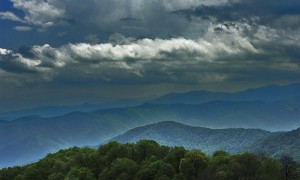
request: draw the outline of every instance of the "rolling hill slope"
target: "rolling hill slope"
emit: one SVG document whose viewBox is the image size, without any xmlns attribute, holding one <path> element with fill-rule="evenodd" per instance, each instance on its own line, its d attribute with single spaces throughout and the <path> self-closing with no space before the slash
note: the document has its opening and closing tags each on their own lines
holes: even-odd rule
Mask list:
<svg viewBox="0 0 300 180">
<path fill-rule="evenodd" d="M 206 128 L 189 126 L 174 122 L 161 122 L 133 129 L 112 139 L 112 141 L 117 141 L 121 143 L 133 143 L 143 139 L 154 140 L 163 145 L 172 146 L 182 146 L 188 149 L 199 149 L 204 152 L 210 154 L 217 150 L 226 150 L 227 152 L 234 153 L 249 151 L 257 153 L 263 153 L 279 158 L 283 155 L 287 155 L 291 156 L 300 163 L 300 127 L 299 129 L 287 132 L 276 132 L 272 133 L 267 131 L 256 129 L 210 129 Z"/>
<path fill-rule="evenodd" d="M 300 126 L 300 101 L 296 99 L 285 101 L 267 102 L 235 102 L 217 101 L 201 104 L 184 104 L 162 105 L 145 104 L 141 106 L 101 110 L 92 112 L 74 112 L 61 116 L 49 118 L 42 118 L 35 116 L 27 117 L 4 123 L 0 123 L 0 159 L 6 159 L 0 163 L 0 167 L 7 166 L 6 162 L 10 162 L 10 165 L 22 164 L 36 160 L 51 152 L 67 147 L 76 146 L 95 145 L 106 141 L 133 128 L 157 122 L 166 121 L 174 121 L 190 125 L 213 128 L 259 128 L 273 131 L 282 130 L 289 130 Z M 20 149 L 17 154 L 12 154 L 7 157 L 5 152 L 16 152 L 16 149 Z M 21 148 L 25 145 L 30 142 L 32 149 Z M 37 156 L 31 157 L 27 156 L 34 151 Z M 35 139 L 29 142 L 28 139 Z M 41 144 L 46 144 L 44 148 Z M 39 141 L 35 141 L 38 137 Z"/>
<path fill-rule="evenodd" d="M 144 126 L 137 128 L 131 130 L 122 135 L 116 137 L 112 139 L 121 143 L 134 143 L 142 139 L 147 139 L 154 140 L 161 144 L 169 146 L 183 146 L 188 149 L 199 149 L 207 154 L 211 154 L 217 150 L 224 150 L 233 153 L 239 152 L 245 150 L 246 147 L 260 139 L 269 136 L 273 133 L 258 129 L 243 129 L 239 128 L 235 129 L 212 129 L 200 127 L 195 127 L 182 124 L 170 121 L 166 121 Z"/>
<path fill-rule="evenodd" d="M 266 153 L 275 157 L 279 157 L 284 154 L 285 155 L 289 155 L 291 156 L 299 162 L 300 162 L 300 128 L 297 129 L 292 131 L 291 131 L 283 133 L 275 134 L 271 136 L 263 138 L 258 141 L 254 144 L 249 147 L 250 150 L 254 152 L 262 152 Z"/>
</svg>

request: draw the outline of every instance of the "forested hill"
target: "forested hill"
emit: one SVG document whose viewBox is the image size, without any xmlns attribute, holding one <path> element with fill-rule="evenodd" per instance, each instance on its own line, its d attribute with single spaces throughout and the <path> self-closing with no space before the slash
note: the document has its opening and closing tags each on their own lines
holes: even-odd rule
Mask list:
<svg viewBox="0 0 300 180">
<path fill-rule="evenodd" d="M 279 157 L 283 154 L 287 154 L 291 156 L 300 163 L 300 128 L 297 129 L 289 132 L 276 134 L 261 139 L 252 145 L 249 149 L 254 152 L 262 152 L 266 153 L 275 157 Z"/>
<path fill-rule="evenodd" d="M 196 127 L 190 126 L 175 122 L 170 121 L 166 121 L 144 126 L 130 130 L 124 134 L 112 139 L 113 140 L 123 143 L 133 143 L 138 141 L 142 139 L 149 139 L 154 140 L 161 144 L 169 146 L 183 146 L 188 149 L 200 149 L 204 152 L 210 154 L 217 150 L 221 149 L 233 153 L 244 151 L 248 146 L 253 144 L 258 140 L 264 137 L 270 136 L 273 133 L 258 129 L 244 129 L 240 128 L 232 129 L 212 129 L 200 127 Z"/>
<path fill-rule="evenodd" d="M 235 129 L 213 129 L 189 126 L 174 122 L 161 122 L 153 124 L 133 129 L 113 139 L 111 139 L 123 143 L 131 143 L 136 142 L 142 139 L 147 139 L 154 140 L 164 145 L 173 146 L 183 146 L 189 149 L 200 149 L 204 152 L 210 154 L 219 149 L 225 150 L 231 153 L 242 152 L 248 151 L 258 153 L 264 153 L 278 158 L 283 155 L 289 155 L 299 162 L 300 162 L 300 127 L 299 129 L 287 132 L 274 132 L 272 133 L 267 131 L 256 129 L 243 129 L 239 128 Z"/>
<path fill-rule="evenodd" d="M 141 106 L 100 110 L 91 112 L 75 112 L 60 116 L 48 118 L 40 118 L 36 116 L 32 116 L 18 119 L 10 122 L 0 123 L 0 162 L 0 167 L 5 167 L 24 164 L 38 160 L 48 153 L 57 151 L 60 149 L 75 146 L 95 145 L 104 142 L 133 128 L 153 123 L 164 121 L 174 121 L 195 126 L 214 128 L 257 128 L 269 130 L 289 130 L 300 126 L 299 117 L 300 119 L 300 98 L 290 100 L 278 101 L 269 103 L 261 102 L 235 102 L 217 101 L 201 104 L 184 104 L 162 105 L 145 104 Z M 35 153 L 31 154 L 33 148 Z"/>
<path fill-rule="evenodd" d="M 111 142 L 101 146 L 98 150 L 86 148 L 73 148 L 66 150 L 62 150 L 54 154 L 50 154 L 39 162 L 21 167 L 8 168 L 0 170 L 0 180 L 7 180 L 21 179 L 28 180 L 38 180 L 47 179 L 52 180 L 56 179 L 77 180 L 113 180 L 117 179 L 128 180 L 159 180 L 211 180 L 222 179 L 226 180 L 249 179 L 279 180 L 283 179 L 296 180 L 300 179 L 300 173 L 297 163 L 291 158 L 287 156 L 282 157 L 278 160 L 265 156 L 259 156 L 249 153 L 244 153 L 235 155 L 231 155 L 223 151 L 217 151 L 210 157 L 197 150 L 187 150 L 182 147 L 173 147 L 161 146 L 154 141 L 142 140 L 135 144 L 120 144 L 116 142 Z"/>
</svg>

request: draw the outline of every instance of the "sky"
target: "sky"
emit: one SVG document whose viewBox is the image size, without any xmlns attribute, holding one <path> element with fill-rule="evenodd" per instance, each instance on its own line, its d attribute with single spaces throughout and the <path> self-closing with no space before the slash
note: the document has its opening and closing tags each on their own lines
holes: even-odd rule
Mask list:
<svg viewBox="0 0 300 180">
<path fill-rule="evenodd" d="M 147 99 L 171 92 L 184 92 L 193 90 L 234 91 L 273 84 L 287 84 L 300 82 L 300 0 L 139 0 L 0 0 L 0 112 L 50 105 L 68 105 L 86 103 L 97 103 L 122 99 Z"/>
</svg>

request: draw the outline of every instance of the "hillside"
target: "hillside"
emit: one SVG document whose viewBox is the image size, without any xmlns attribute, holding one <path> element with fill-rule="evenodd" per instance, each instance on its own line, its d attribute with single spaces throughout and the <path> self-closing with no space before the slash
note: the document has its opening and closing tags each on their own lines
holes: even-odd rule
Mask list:
<svg viewBox="0 0 300 180">
<path fill-rule="evenodd" d="M 41 118 L 37 116 L 31 116 L 4 123 L 0 123 L 0 157 L 4 160 L 0 162 L 0 167 L 22 164 L 35 161 L 48 153 L 64 148 L 74 146 L 94 145 L 104 142 L 133 128 L 157 122 L 166 121 L 174 121 L 190 125 L 213 128 L 259 128 L 273 131 L 280 130 L 289 130 L 300 126 L 299 118 L 300 118 L 300 99 L 292 99 L 292 100 L 269 102 L 235 102 L 217 101 L 201 104 L 185 104 L 161 105 L 145 104 L 141 106 L 133 107 L 100 110 L 92 112 L 76 112 L 67 114 L 62 116 L 47 118 Z M 32 148 L 36 152 L 34 157 L 27 155 L 32 152 Z M 6 152 L 15 152 L 18 148 L 18 153 L 13 153 L 8 156 Z M 21 148 L 30 142 L 30 148 Z M 44 147 L 40 146 L 41 143 L 47 145 Z M 27 139 L 35 139 L 33 142 Z"/>
<path fill-rule="evenodd" d="M 23 118 L 3 124 L 0 124 L 0 167 L 4 167 L 18 165 L 35 161 L 41 158 L 50 152 L 54 152 L 60 149 L 75 146 L 95 145 L 101 143 L 130 129 L 139 126 L 149 123 L 134 117 L 134 115 L 117 109 L 113 110 L 88 113 L 75 112 L 66 115 L 52 118 Z"/>
<path fill-rule="evenodd" d="M 256 143 L 249 147 L 250 150 L 254 152 L 262 152 L 266 153 L 275 157 L 279 157 L 283 154 L 289 155 L 291 156 L 299 162 L 300 162 L 300 128 L 297 129 L 289 132 L 277 134 L 271 135 L 273 136 L 266 137 L 256 142 Z"/>
<path fill-rule="evenodd" d="M 0 180 L 24 179 L 35 180 L 41 179 L 92 180 L 113 180 L 117 179 L 130 180 L 155 180 L 160 179 L 165 180 L 172 179 L 176 180 L 199 179 L 211 180 L 220 179 L 270 179 L 274 180 L 287 179 L 299 179 L 300 173 L 296 163 L 291 159 L 290 161 L 278 160 L 268 157 L 260 158 L 262 157 L 249 153 L 243 153 L 235 155 L 231 155 L 224 151 L 217 151 L 211 157 L 198 150 L 187 150 L 182 147 L 174 147 L 160 146 L 156 141 L 142 140 L 134 144 L 120 144 L 116 142 L 111 142 L 101 146 L 97 150 L 88 148 L 78 148 L 76 147 L 50 154 L 36 163 L 20 167 L 6 168 L 0 170 Z M 289 172 L 284 171 L 287 167 Z"/>
<path fill-rule="evenodd" d="M 254 101 L 250 102 L 241 101 L 237 102 L 223 101 L 216 101 L 200 104 L 181 104 L 159 105 L 147 104 L 135 108 L 139 113 L 146 112 L 155 115 L 160 114 L 160 121 L 175 121 L 190 125 L 212 128 L 257 128 L 272 131 L 284 131 L 293 129 L 300 126 L 299 117 L 300 119 L 300 98 L 294 98 L 294 99 L 271 102 Z"/>
<path fill-rule="evenodd" d="M 208 154 L 212 154 L 215 150 L 224 150 L 231 153 L 235 153 L 239 152 L 244 151 L 249 144 L 253 144 L 259 139 L 271 135 L 270 132 L 257 129 L 213 129 L 198 127 L 189 126 L 182 124 L 174 122 L 161 122 L 153 124 L 133 129 L 129 131 L 124 134 L 112 139 L 113 141 L 117 141 L 121 143 L 134 143 L 142 139 L 147 139 L 154 140 L 161 144 L 169 146 L 183 146 L 188 149 L 199 149 L 204 152 Z"/>
<path fill-rule="evenodd" d="M 243 152 L 248 151 L 261 154 L 262 153 L 278 158 L 284 155 L 289 155 L 299 162 L 300 162 L 300 127 L 299 129 L 287 132 L 274 132 L 272 133 L 267 131 L 256 129 L 210 129 L 206 128 L 189 126 L 174 122 L 161 122 L 136 128 L 129 131 L 112 139 L 112 141 L 117 141 L 121 143 L 133 143 L 143 139 L 154 140 L 161 144 L 169 146 L 183 146 L 188 149 L 199 149 L 208 154 L 210 154 L 217 150 L 221 149 L 231 153 Z"/>
</svg>

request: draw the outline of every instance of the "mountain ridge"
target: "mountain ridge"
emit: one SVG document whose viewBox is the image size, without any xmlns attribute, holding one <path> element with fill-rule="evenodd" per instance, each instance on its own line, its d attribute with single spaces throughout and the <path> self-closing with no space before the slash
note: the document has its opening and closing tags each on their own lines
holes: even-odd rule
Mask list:
<svg viewBox="0 0 300 180">
<path fill-rule="evenodd" d="M 259 129 L 234 128 L 222 129 L 214 129 L 202 127 L 193 126 L 185 125 L 186 124 L 170 121 L 165 121 L 147 125 L 132 129 L 123 134 L 116 137 L 111 140 L 113 141 L 115 140 L 121 143 L 134 143 L 142 139 L 154 140 L 161 144 L 169 146 L 183 146 L 188 149 L 199 149 L 208 154 L 210 154 L 217 150 L 223 150 L 227 151 L 231 153 L 236 153 L 241 151 L 245 149 L 248 145 L 253 143 L 260 138 L 268 136 L 272 134 L 271 132 Z"/>
<path fill-rule="evenodd" d="M 180 123 L 169 121 L 164 121 L 132 129 L 123 134 L 111 139 L 111 141 L 116 141 L 120 143 L 135 143 L 143 139 L 153 140 L 162 145 L 171 146 L 182 146 L 188 149 L 198 149 L 208 154 L 211 154 L 218 150 L 224 150 L 230 153 L 240 153 L 249 151 L 260 154 L 263 153 L 279 158 L 285 155 L 289 155 L 299 162 L 300 162 L 300 128 L 286 132 L 271 132 L 259 129 L 229 128 L 231 129 L 213 129 L 200 127 L 190 126 Z"/>
<path fill-rule="evenodd" d="M 235 92 L 216 92 L 203 90 L 197 91 L 192 91 L 181 93 L 173 93 L 167 94 L 148 102 L 152 104 L 172 104 L 176 103 L 191 104 L 196 104 L 203 103 L 216 100 L 233 101 L 274 101 L 279 100 L 290 99 L 300 95 L 300 83 L 295 83 L 297 84 L 293 84 L 278 86 L 280 85 L 273 85 L 265 86 L 258 88 L 251 88 L 246 90 Z"/>
</svg>

